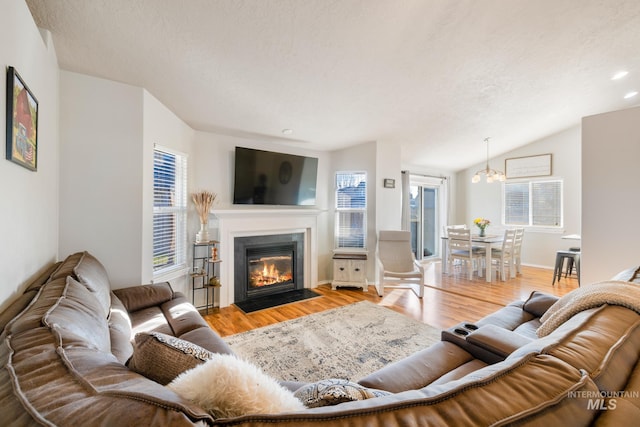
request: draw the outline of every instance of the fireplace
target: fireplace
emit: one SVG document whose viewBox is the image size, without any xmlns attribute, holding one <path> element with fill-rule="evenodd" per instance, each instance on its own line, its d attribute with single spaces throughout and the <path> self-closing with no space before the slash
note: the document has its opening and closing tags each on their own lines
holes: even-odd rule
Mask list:
<svg viewBox="0 0 640 427">
<path fill-rule="evenodd" d="M 304 288 L 304 264 L 303 260 L 304 252 L 304 233 L 287 233 L 289 234 L 266 235 L 238 237 L 234 237 L 234 302 L 239 302 Z"/>
</svg>

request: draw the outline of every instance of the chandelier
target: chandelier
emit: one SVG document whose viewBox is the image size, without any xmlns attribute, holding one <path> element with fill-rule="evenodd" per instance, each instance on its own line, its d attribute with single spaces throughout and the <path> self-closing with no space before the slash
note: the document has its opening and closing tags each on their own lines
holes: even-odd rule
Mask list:
<svg viewBox="0 0 640 427">
<path fill-rule="evenodd" d="M 485 169 L 476 172 L 472 179 L 472 183 L 478 183 L 481 179 L 481 175 L 486 175 L 486 182 L 491 183 L 495 181 L 499 181 L 502 182 L 506 180 L 506 175 L 501 171 L 497 171 L 489 167 L 489 137 L 484 139 L 487 146 L 487 157 Z"/>
</svg>

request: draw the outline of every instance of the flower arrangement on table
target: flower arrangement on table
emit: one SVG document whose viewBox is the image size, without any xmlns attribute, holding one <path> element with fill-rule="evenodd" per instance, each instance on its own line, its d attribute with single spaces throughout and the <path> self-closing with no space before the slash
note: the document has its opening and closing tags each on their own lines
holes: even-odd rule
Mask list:
<svg viewBox="0 0 640 427">
<path fill-rule="evenodd" d="M 485 231 L 486 227 L 490 225 L 490 220 L 483 218 L 479 217 L 474 220 L 474 224 L 480 229 L 480 233 L 479 233 L 481 237 L 485 236 Z"/>
<path fill-rule="evenodd" d="M 192 198 L 199 216 L 201 224 L 201 228 L 196 237 L 196 242 L 204 242 L 209 241 L 208 228 L 208 220 L 209 212 L 218 194 L 207 191 L 200 191 L 192 194 Z"/>
</svg>

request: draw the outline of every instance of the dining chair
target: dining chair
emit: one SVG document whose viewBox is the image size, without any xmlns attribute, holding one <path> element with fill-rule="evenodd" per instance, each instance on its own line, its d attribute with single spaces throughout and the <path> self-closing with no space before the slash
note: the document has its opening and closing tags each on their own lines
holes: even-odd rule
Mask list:
<svg viewBox="0 0 640 427">
<path fill-rule="evenodd" d="M 424 264 L 417 261 L 411 247 L 411 232 L 407 231 L 391 230 L 381 230 L 378 235 L 378 239 L 376 255 L 376 267 L 378 270 L 378 280 L 376 284 L 376 289 L 379 296 L 383 296 L 383 290 L 385 287 L 408 288 L 412 289 L 420 299 L 424 296 L 425 273 Z M 414 285 L 418 285 L 417 292 Z"/>
<path fill-rule="evenodd" d="M 452 225 L 448 225 L 443 227 L 444 235 L 448 239 L 445 239 L 445 243 L 446 249 L 445 253 L 447 254 L 447 259 L 444 261 L 447 262 L 449 266 L 453 263 L 449 256 L 451 252 L 450 249 L 448 238 L 449 234 L 449 230 L 454 230 L 467 229 L 467 225 L 465 224 L 456 224 Z"/>
<path fill-rule="evenodd" d="M 497 276 L 498 274 L 503 282 L 506 280 L 506 269 L 509 269 L 509 276 L 514 276 L 515 252 L 515 243 L 517 230 L 513 229 L 505 230 L 501 248 L 492 248 L 491 259 L 492 257 L 492 263 L 491 268 L 495 267 Z"/>
<path fill-rule="evenodd" d="M 515 271 L 518 275 L 522 273 L 521 268 L 521 252 L 523 239 L 525 231 L 524 227 L 520 227 L 515 229 L 516 232 L 515 237 L 514 252 L 514 257 Z"/>
<path fill-rule="evenodd" d="M 486 254 L 485 248 L 477 247 L 472 246 L 471 233 L 470 229 L 450 229 L 448 233 L 449 255 L 450 267 L 454 260 L 462 260 L 466 265 L 469 280 L 472 280 L 474 268 L 474 261 L 477 268 L 478 276 L 482 278 L 482 261 Z"/>
</svg>

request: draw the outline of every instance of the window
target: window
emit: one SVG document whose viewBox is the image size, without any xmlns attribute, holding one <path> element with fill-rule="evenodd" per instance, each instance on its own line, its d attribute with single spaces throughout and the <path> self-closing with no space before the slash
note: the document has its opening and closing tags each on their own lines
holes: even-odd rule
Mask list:
<svg viewBox="0 0 640 427">
<path fill-rule="evenodd" d="M 153 219 L 153 265 L 154 277 L 186 266 L 186 230 L 187 202 L 186 179 L 187 173 L 186 156 L 157 147 L 154 150 L 154 173 L 153 178 L 154 196 Z"/>
<path fill-rule="evenodd" d="M 504 183 L 504 225 L 513 225 L 547 227 L 562 227 L 563 223 L 562 212 L 562 180 L 548 180 L 544 181 L 528 181 Z"/>
<path fill-rule="evenodd" d="M 336 204 L 336 227 L 335 231 L 337 248 L 364 248 L 366 243 L 366 211 L 367 207 L 366 198 L 366 172 L 336 172 L 336 192 L 335 196 Z"/>
</svg>

